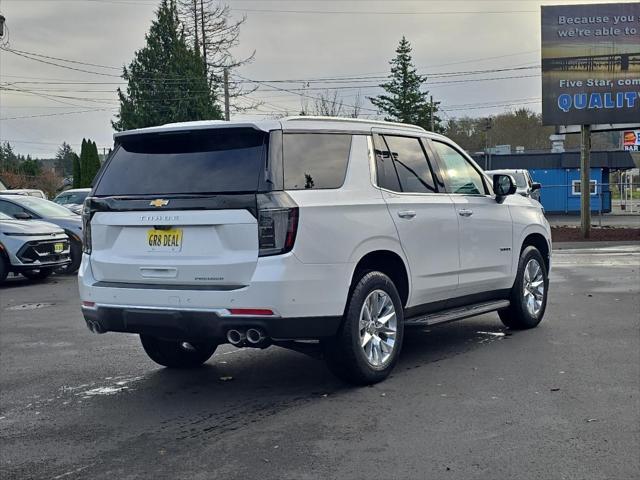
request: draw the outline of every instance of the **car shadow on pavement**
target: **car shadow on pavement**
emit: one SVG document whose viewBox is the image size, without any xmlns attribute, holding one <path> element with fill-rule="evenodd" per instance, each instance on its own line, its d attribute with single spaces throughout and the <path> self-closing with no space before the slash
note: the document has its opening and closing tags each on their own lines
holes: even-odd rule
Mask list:
<svg viewBox="0 0 640 480">
<path fill-rule="evenodd" d="M 360 388 L 348 385 L 332 375 L 322 361 L 293 351 L 273 347 L 266 350 L 243 349 L 239 350 L 224 349 L 203 366 L 194 370 L 157 369 L 144 375 L 128 385 L 127 390 L 117 395 L 90 399 L 99 403 L 115 401 L 118 405 L 115 412 L 122 412 L 111 417 L 112 422 L 128 422 L 138 412 L 158 425 L 160 431 L 180 439 L 198 438 L 238 429 L 285 410 L 336 395 L 342 396 L 357 392 Z M 486 315 L 479 318 L 428 329 L 411 329 L 406 332 L 404 350 L 392 376 L 394 381 L 401 381 L 406 369 L 427 368 L 433 364 L 487 345 L 505 338 L 505 331 L 497 318 Z"/>
</svg>

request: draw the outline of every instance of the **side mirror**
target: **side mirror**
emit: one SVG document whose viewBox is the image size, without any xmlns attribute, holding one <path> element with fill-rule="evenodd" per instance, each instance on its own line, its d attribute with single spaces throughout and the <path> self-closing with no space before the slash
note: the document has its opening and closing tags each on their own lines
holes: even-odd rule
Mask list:
<svg viewBox="0 0 640 480">
<path fill-rule="evenodd" d="M 503 174 L 495 174 L 493 177 L 493 189 L 497 197 L 502 197 L 516 193 L 516 184 L 512 176 Z"/>
<path fill-rule="evenodd" d="M 33 216 L 26 212 L 18 212 L 13 215 L 15 219 L 22 220 L 28 220 L 32 218 L 32 217 Z"/>
<path fill-rule="evenodd" d="M 542 188 L 542 184 L 537 182 L 532 182 L 531 187 L 531 191 L 534 191 L 539 190 Z"/>
</svg>

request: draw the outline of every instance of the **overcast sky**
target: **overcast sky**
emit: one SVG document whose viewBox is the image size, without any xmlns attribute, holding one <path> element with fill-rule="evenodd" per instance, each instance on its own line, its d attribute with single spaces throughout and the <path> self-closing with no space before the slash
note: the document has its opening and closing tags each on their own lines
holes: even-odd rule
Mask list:
<svg viewBox="0 0 640 480">
<path fill-rule="evenodd" d="M 452 0 L 377 1 L 305 0 L 227 0 L 235 16 L 247 16 L 235 54 L 239 58 L 256 50 L 255 61 L 236 72 L 244 77 L 257 80 L 302 79 L 343 76 L 385 75 L 399 40 L 404 34 L 412 44 L 414 61 L 420 73 L 446 73 L 523 67 L 519 70 L 448 77 L 431 76 L 429 90 L 442 105 L 444 119 L 463 115 L 484 116 L 523 106 L 540 111 L 540 78 L 538 66 L 540 51 L 539 9 L 541 4 L 608 3 L 604 1 Z M 23 91 L 0 91 L 0 140 L 10 142 L 18 152 L 41 157 L 52 157 L 61 141 L 67 141 L 77 150 L 83 137 L 92 138 L 102 148 L 112 145 L 111 120 L 117 108 L 115 90 L 120 70 L 69 63 L 70 67 L 102 73 L 92 74 L 40 63 L 3 51 L 0 55 L 0 81 L 3 87 Z M 141 48 L 158 2 L 154 0 L 0 0 L 0 11 L 6 18 L 9 47 L 16 50 L 117 68 L 130 62 L 135 51 Z M 263 118 L 273 112 L 287 111 L 293 114 L 300 110 L 301 96 L 263 86 L 252 96 L 265 102 L 253 117 L 248 113 L 234 118 Z M 341 86 L 358 85 L 363 96 L 381 93 L 376 80 Z M 358 89 L 340 89 L 345 104 L 352 103 Z M 276 84 L 279 88 L 300 89 L 303 84 Z M 83 85 L 55 84 L 51 82 L 103 82 Z M 371 105 L 365 100 L 363 113 L 372 114 Z M 318 95 L 319 91 L 309 90 L 307 95 Z"/>
</svg>

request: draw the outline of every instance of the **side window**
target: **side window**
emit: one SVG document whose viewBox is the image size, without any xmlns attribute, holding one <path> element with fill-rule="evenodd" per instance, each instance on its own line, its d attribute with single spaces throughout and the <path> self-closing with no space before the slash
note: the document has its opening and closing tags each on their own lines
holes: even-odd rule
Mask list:
<svg viewBox="0 0 640 480">
<path fill-rule="evenodd" d="M 10 202 L 4 201 L 0 201 L 0 212 L 4 213 L 12 217 L 17 213 L 26 212 L 23 208 L 17 205 Z"/>
<path fill-rule="evenodd" d="M 433 176 L 420 142 L 418 138 L 403 137 L 397 136 L 385 135 L 384 137 L 390 152 L 399 180 L 403 192 L 412 193 L 432 193 L 437 191 L 433 178 Z"/>
<path fill-rule="evenodd" d="M 447 181 L 450 192 L 456 194 L 486 194 L 486 190 L 480 173 L 470 164 L 468 160 L 457 151 L 448 145 L 434 140 L 432 143 L 440 158 L 447 175 Z"/>
<path fill-rule="evenodd" d="M 283 140 L 284 188 L 290 190 L 315 189 L 334 189 L 339 188 L 344 184 L 351 145 L 351 135 L 345 134 L 284 133 Z"/>
<path fill-rule="evenodd" d="M 393 164 L 393 160 L 384 139 L 379 135 L 375 134 L 374 137 L 375 152 L 377 179 L 377 185 L 382 188 L 393 191 L 400 192 L 401 189 L 396 170 Z"/>
</svg>

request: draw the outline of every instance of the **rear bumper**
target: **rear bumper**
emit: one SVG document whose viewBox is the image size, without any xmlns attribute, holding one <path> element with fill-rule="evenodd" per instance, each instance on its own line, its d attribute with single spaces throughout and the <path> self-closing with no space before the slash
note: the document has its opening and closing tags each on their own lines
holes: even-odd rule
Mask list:
<svg viewBox="0 0 640 480">
<path fill-rule="evenodd" d="M 232 328 L 260 327 L 273 339 L 316 339 L 334 335 L 339 327 L 346 303 L 353 264 L 303 264 L 292 253 L 286 255 L 260 258 L 249 286 L 229 289 L 212 289 L 193 286 L 178 286 L 123 283 L 99 281 L 94 278 L 89 257 L 84 255 L 78 276 L 80 299 L 91 306 L 82 308 L 86 322 L 97 322 L 97 330 L 148 334 L 177 339 L 225 338 L 228 330 Z M 230 309 L 270 309 L 274 316 L 250 316 L 230 315 Z"/>
<path fill-rule="evenodd" d="M 119 332 L 151 335 L 163 338 L 190 341 L 215 340 L 225 341 L 227 330 L 234 329 L 261 328 L 266 332 L 267 336 L 273 339 L 320 339 L 335 335 L 340 325 L 341 317 L 304 317 L 298 318 L 260 317 L 229 317 L 221 316 L 214 311 L 164 310 L 127 307 L 97 306 L 93 308 L 83 308 L 83 314 L 88 326 L 92 331 L 105 332 Z"/>
<path fill-rule="evenodd" d="M 260 258 L 249 285 L 227 289 L 217 288 L 213 289 L 197 286 L 180 286 L 103 282 L 94 277 L 88 255 L 84 255 L 78 276 L 80 299 L 84 302 L 91 302 L 104 307 L 108 306 L 159 309 L 173 311 L 191 311 L 195 310 L 212 311 L 234 308 L 256 308 L 272 310 L 276 316 L 283 318 L 322 317 L 343 316 L 353 268 L 353 264 L 304 264 L 291 254 L 278 256 Z"/>
</svg>

